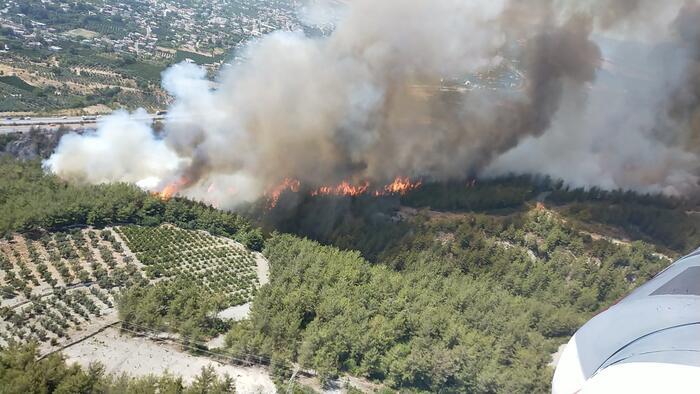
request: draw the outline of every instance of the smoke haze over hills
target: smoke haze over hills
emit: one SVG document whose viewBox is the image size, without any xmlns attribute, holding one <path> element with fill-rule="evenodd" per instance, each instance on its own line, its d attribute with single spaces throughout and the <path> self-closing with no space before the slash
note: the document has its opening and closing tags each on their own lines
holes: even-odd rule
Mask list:
<svg viewBox="0 0 700 394">
<path fill-rule="evenodd" d="M 332 13 L 336 29 L 325 38 L 307 38 L 302 33 L 276 32 L 248 45 L 244 63 L 231 67 L 220 76 L 221 88 L 211 91 L 204 69 L 192 64 L 177 64 L 163 74 L 163 87 L 175 97 L 163 135 L 157 135 L 139 118 L 122 112 L 104 120 L 94 135 L 66 136 L 45 165 L 64 179 L 92 183 L 128 181 L 156 191 L 175 181 L 184 195 L 217 202 L 226 208 L 257 197 L 288 177 L 315 187 L 345 180 L 386 182 L 397 176 L 450 180 L 515 172 L 552 175 L 574 185 L 682 194 L 697 190 L 699 177 L 700 89 L 700 15 L 697 2 L 628 0 L 546 1 L 383 0 L 355 0 Z M 461 89 L 458 93 L 440 91 L 444 79 L 512 69 L 522 74 L 522 85 L 501 89 Z"/>
</svg>

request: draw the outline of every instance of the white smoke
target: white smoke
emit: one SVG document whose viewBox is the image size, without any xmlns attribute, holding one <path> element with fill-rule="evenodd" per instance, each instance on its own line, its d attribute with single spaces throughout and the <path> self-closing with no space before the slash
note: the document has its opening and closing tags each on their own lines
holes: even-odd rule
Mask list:
<svg viewBox="0 0 700 394">
<path fill-rule="evenodd" d="M 346 8 L 343 5 L 341 1 L 335 0 L 309 0 L 297 10 L 297 15 L 299 19 L 304 25 L 312 27 L 317 27 L 325 30 L 334 28 L 337 23 L 342 19 Z"/>
<path fill-rule="evenodd" d="M 192 64 L 177 64 L 163 74 L 163 87 L 175 98 L 161 139 L 140 118 L 143 113 L 119 113 L 102 121 L 95 135 L 67 136 L 45 165 L 63 178 L 92 183 L 126 181 L 156 190 L 177 179 L 184 183 L 183 194 L 229 207 L 257 197 L 267 188 L 290 176 L 311 185 L 368 179 L 383 181 L 399 175 L 451 179 L 475 174 L 548 173 L 577 185 L 682 193 L 697 186 L 696 154 L 679 143 L 659 144 L 658 120 L 671 86 L 682 79 L 672 77 L 689 62 L 687 56 L 650 67 L 652 81 L 637 90 L 637 79 L 629 78 L 612 87 L 615 78 L 600 78 L 610 73 L 598 47 L 602 37 L 636 35 L 641 31 L 651 33 L 644 25 L 665 27 L 656 37 L 674 37 L 667 20 L 683 5 L 678 1 L 663 2 L 591 0 L 579 3 L 541 0 L 525 3 L 506 0 L 473 1 L 455 0 L 354 0 L 332 15 L 335 30 L 325 38 L 308 38 L 300 32 L 275 32 L 250 44 L 243 57 L 247 60 L 221 74 L 219 89 L 212 91 L 204 69 Z M 520 91 L 475 90 L 458 94 L 439 92 L 442 78 L 466 76 L 514 66 L 504 56 L 517 41 L 516 56 L 527 80 Z M 603 46 L 603 57 L 613 56 L 615 51 Z M 648 17 L 653 6 L 659 18 Z"/>
<path fill-rule="evenodd" d="M 68 134 L 62 138 L 56 151 L 45 163 L 49 168 L 70 180 L 95 184 L 100 183 L 121 182 L 140 183 L 146 186 L 157 187 L 153 180 L 160 180 L 174 175 L 181 164 L 187 162 L 166 146 L 164 141 L 156 138 L 152 132 L 146 111 L 140 110 L 130 114 L 123 111 L 117 111 L 108 118 L 99 122 L 97 133 L 84 135 Z"/>
</svg>

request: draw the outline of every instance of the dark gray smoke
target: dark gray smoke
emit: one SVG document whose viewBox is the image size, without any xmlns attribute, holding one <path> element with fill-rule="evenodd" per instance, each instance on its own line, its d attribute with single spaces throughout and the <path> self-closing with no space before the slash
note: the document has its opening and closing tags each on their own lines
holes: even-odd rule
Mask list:
<svg viewBox="0 0 700 394">
<path fill-rule="evenodd" d="M 545 1 L 382 0 L 354 0 L 333 16 L 337 18 L 335 30 L 326 38 L 308 38 L 299 33 L 274 33 L 250 45 L 245 62 L 223 73 L 219 90 L 211 92 L 203 70 L 191 64 L 176 65 L 164 74 L 163 85 L 175 98 L 163 139 L 157 139 L 144 123 L 123 114 L 107 120 L 94 136 L 66 138 L 46 166 L 64 178 L 90 182 L 131 181 L 156 190 L 177 179 L 183 187 L 182 193 L 231 206 L 240 201 L 254 198 L 287 177 L 315 186 L 340 182 L 385 181 L 401 176 L 457 179 L 476 174 L 515 172 L 549 173 L 578 185 L 594 185 L 680 193 L 697 186 L 696 151 L 678 140 L 684 132 L 659 133 L 661 123 L 673 123 L 675 128 L 687 130 L 693 114 L 692 92 L 669 91 L 668 85 L 687 87 L 691 80 L 677 81 L 673 70 L 689 70 L 697 57 L 663 58 L 673 64 L 651 64 L 639 72 L 610 59 L 623 50 L 609 42 L 638 41 L 635 35 L 647 26 L 666 26 L 664 33 L 644 31 L 645 36 L 664 37 L 665 43 L 643 43 L 643 47 L 676 47 L 693 38 L 692 21 L 666 21 L 671 10 L 676 16 L 683 3 L 671 2 L 592 0 L 580 2 Z M 121 132 L 131 134 L 128 146 L 121 142 Z M 639 153 L 656 156 L 654 162 L 636 157 Z M 510 85 L 505 75 L 519 76 Z M 446 81 L 468 77 L 468 83 Z M 651 8 L 657 17 L 648 19 Z M 658 108 L 668 106 L 668 114 Z"/>
<path fill-rule="evenodd" d="M 607 30 L 594 33 L 594 39 L 601 49 L 603 61 L 595 82 L 584 96 L 569 93 L 563 96 L 550 128 L 540 138 L 526 138 L 516 147 L 492 162 L 486 172 L 490 174 L 517 173 L 543 173 L 562 178 L 572 185 L 630 189 L 648 192 L 662 192 L 675 195 L 695 192 L 698 188 L 699 171 L 697 145 L 690 137 L 694 132 L 692 109 L 698 107 L 694 100 L 693 64 L 698 63 L 690 42 L 698 42 L 692 33 L 700 20 L 691 10 L 697 9 L 697 2 L 661 2 L 631 1 L 616 3 L 604 8 L 597 2 L 598 25 L 618 31 L 614 34 L 606 34 Z M 615 23 L 602 23 L 611 15 L 616 15 Z M 656 40 L 648 40 L 656 34 Z"/>
<path fill-rule="evenodd" d="M 673 25 L 675 31 L 680 39 L 681 48 L 687 51 L 689 59 L 684 71 L 683 76 L 678 85 L 672 93 L 669 100 L 668 115 L 674 124 L 669 127 L 675 127 L 683 137 L 684 147 L 693 152 L 700 153 L 700 4 L 688 2 L 683 7 Z"/>
</svg>

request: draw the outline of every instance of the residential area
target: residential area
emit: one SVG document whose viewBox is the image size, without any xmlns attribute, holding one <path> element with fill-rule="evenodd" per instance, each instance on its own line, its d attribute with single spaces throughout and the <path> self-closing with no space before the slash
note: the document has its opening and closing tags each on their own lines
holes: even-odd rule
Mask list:
<svg viewBox="0 0 700 394">
<path fill-rule="evenodd" d="M 32 114 L 64 114 L 75 115 L 105 113 L 117 108 L 133 109 L 141 107 L 154 111 L 167 105 L 170 100 L 160 86 L 160 73 L 169 66 L 178 62 L 187 61 L 205 66 L 213 80 L 221 67 L 236 61 L 236 51 L 250 40 L 276 30 L 294 31 L 309 28 L 302 25 L 296 16 L 300 1 L 292 0 L 265 1 L 259 0 L 218 0 L 203 2 L 180 0 L 142 0 L 128 1 L 94 0 L 72 2 L 61 0 L 10 0 L 0 3 L 0 113 L 13 115 Z"/>
</svg>

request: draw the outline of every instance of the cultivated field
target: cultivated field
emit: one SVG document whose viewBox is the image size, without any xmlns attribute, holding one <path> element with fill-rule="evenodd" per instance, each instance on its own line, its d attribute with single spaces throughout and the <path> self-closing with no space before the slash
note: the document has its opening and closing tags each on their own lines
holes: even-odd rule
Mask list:
<svg viewBox="0 0 700 394">
<path fill-rule="evenodd" d="M 98 328 L 116 322 L 115 297 L 119 289 L 139 281 L 145 281 L 138 263 L 111 230 L 76 229 L 69 232 L 59 232 L 32 238 L 16 235 L 13 239 L 0 243 L 0 279 L 2 296 L 0 330 L 0 345 L 12 340 L 21 342 L 35 340 L 42 344 L 42 350 L 49 350 L 68 343 Z"/>
<path fill-rule="evenodd" d="M 53 57 L 46 59 L 33 59 L 20 56 L 10 56 L 0 60 L 0 113 L 18 113 L 75 115 L 90 112 L 88 108 L 98 105 L 103 106 L 102 112 L 110 112 L 115 108 L 134 108 L 142 107 L 152 110 L 164 107 L 168 100 L 166 94 L 156 83 L 163 66 L 147 63 L 135 63 L 124 65 L 113 59 L 97 56 L 69 62 Z"/>
<path fill-rule="evenodd" d="M 12 239 L 0 241 L 0 292 L 2 296 L 0 307 L 0 346 L 11 340 L 23 342 L 34 340 L 40 343 L 42 354 L 65 347 L 118 321 L 115 304 L 120 290 L 134 284 L 181 278 L 190 279 L 205 291 L 225 296 L 229 301 L 227 306 L 240 305 L 251 300 L 259 284 L 258 273 L 261 269 L 261 257 L 251 253 L 238 243 L 200 231 L 183 230 L 172 226 L 151 227 L 126 226 L 102 229 L 75 229 L 65 232 L 47 233 L 33 237 L 15 235 Z"/>
<path fill-rule="evenodd" d="M 206 291 L 227 296 L 230 305 L 239 305 L 251 300 L 259 284 L 254 255 L 239 244 L 227 239 L 213 236 L 203 231 L 190 231 L 171 226 L 163 226 L 156 228 L 133 226 L 125 226 L 116 229 L 139 260 L 145 266 L 144 271 L 150 279 L 179 277 L 190 280 Z"/>
</svg>

